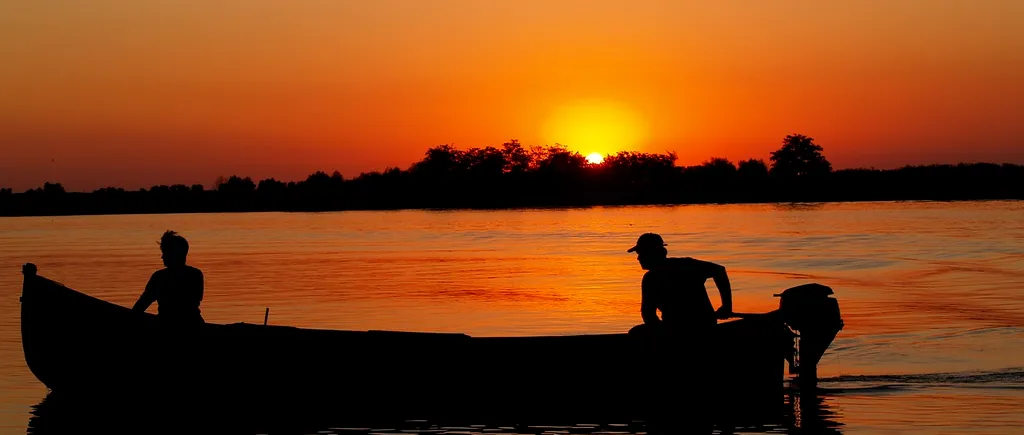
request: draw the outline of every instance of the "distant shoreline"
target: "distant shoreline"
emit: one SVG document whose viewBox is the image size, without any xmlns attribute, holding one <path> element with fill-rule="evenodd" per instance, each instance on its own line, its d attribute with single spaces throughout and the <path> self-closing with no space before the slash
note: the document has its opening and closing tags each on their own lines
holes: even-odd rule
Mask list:
<svg viewBox="0 0 1024 435">
<path fill-rule="evenodd" d="M 406 169 L 392 168 L 347 179 L 336 171 L 331 174 L 319 171 L 300 181 L 259 180 L 236 176 L 218 179 L 211 190 L 201 185 L 162 185 L 132 191 L 110 186 L 90 192 L 68 192 L 57 182 L 21 193 L 0 188 L 0 216 L 47 216 L 260 212 L 312 212 L 426 210 L 488 210 L 715 204 L 835 203 L 861 201 L 959 201 L 1024 199 L 1024 166 L 1015 164 L 961 163 L 954 165 L 907 166 L 896 169 L 833 169 L 810 137 L 790 134 L 768 164 L 752 158 L 735 164 L 726 159 L 712 158 L 698 166 L 675 166 L 676 155 L 623 152 L 607 156 L 602 163 L 588 163 L 584 157 L 563 147 L 525 148 L 513 140 L 500 149 L 491 147 L 459 150 L 446 145 L 428 149 L 423 160 Z"/>
</svg>

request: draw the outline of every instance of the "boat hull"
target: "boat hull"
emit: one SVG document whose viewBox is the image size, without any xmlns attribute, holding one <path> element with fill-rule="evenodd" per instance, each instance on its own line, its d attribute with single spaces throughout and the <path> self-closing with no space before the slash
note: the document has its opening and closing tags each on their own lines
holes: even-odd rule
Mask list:
<svg viewBox="0 0 1024 435">
<path fill-rule="evenodd" d="M 653 411 L 678 409 L 679 404 L 697 399 L 702 413 L 735 406 L 774 406 L 784 396 L 786 353 L 792 349 L 793 335 L 775 312 L 719 324 L 711 336 L 683 338 L 672 341 L 644 340 L 624 334 L 529 337 L 471 337 L 467 335 L 378 331 L 342 331 L 248 324 L 207 324 L 186 328 L 167 325 L 154 315 L 141 313 L 85 295 L 41 276 L 26 273 L 22 298 L 21 325 L 25 359 L 33 374 L 53 392 L 98 400 L 149 401 L 166 399 L 193 407 L 232 407 L 257 412 L 261 409 L 344 412 L 355 415 L 399 413 L 406 418 L 442 418 L 470 413 L 477 418 L 516 419 L 544 416 L 576 419 L 589 417 L 648 418 Z"/>
</svg>

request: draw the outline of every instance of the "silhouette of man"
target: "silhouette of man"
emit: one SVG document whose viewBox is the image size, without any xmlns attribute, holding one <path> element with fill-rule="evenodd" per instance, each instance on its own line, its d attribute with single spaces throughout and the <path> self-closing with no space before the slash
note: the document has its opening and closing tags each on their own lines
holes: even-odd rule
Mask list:
<svg viewBox="0 0 1024 435">
<path fill-rule="evenodd" d="M 169 230 L 163 234 L 159 243 L 165 268 L 153 273 L 144 291 L 132 309 L 138 312 L 143 312 L 155 301 L 158 305 L 158 317 L 178 323 L 192 324 L 204 322 L 199 308 L 204 292 L 204 278 L 201 270 L 185 264 L 189 246 L 187 240 L 176 232 Z"/>
<path fill-rule="evenodd" d="M 645 233 L 639 237 L 635 245 L 626 252 L 635 252 L 641 268 L 647 270 L 642 279 L 642 293 L 641 312 L 643 323 L 631 329 L 629 334 L 646 336 L 685 333 L 699 337 L 707 334 L 719 319 L 730 318 L 732 311 L 731 288 L 725 267 L 717 264 L 688 257 L 676 258 L 667 256 L 666 244 L 659 234 Z M 713 307 L 705 285 L 708 278 L 713 279 L 720 293 L 722 305 L 716 312 Z M 660 309 L 662 317 L 657 316 Z"/>
</svg>

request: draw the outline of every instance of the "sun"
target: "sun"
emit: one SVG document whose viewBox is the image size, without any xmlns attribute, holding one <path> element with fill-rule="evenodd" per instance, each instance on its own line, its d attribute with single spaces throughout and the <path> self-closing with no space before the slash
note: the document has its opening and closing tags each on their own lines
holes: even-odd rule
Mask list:
<svg viewBox="0 0 1024 435">
<path fill-rule="evenodd" d="M 587 156 L 588 161 L 593 162 L 594 156 L 603 161 L 602 156 L 640 147 L 647 138 L 648 128 L 646 120 L 636 111 L 617 101 L 601 99 L 587 99 L 573 101 L 555 108 L 546 121 L 543 128 L 544 140 L 551 144 L 558 143 Z"/>
<path fill-rule="evenodd" d="M 598 165 L 596 164 L 600 164 L 604 161 L 604 157 L 599 153 L 595 152 L 586 156 L 586 161 L 591 164 Z"/>
</svg>

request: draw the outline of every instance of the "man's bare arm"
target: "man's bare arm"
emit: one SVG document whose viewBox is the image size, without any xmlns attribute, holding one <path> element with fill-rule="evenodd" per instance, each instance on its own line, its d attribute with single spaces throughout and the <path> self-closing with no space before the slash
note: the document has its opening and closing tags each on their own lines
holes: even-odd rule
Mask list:
<svg viewBox="0 0 1024 435">
<path fill-rule="evenodd" d="M 724 266 L 711 262 L 693 259 L 697 263 L 700 270 L 705 279 L 709 278 L 713 279 L 721 297 L 721 307 L 716 312 L 718 318 L 723 319 L 731 317 L 732 313 L 732 297 L 731 284 Z"/>
<path fill-rule="evenodd" d="M 713 273 L 712 277 L 721 297 L 721 306 L 717 312 L 719 318 L 725 319 L 731 317 L 732 311 L 732 296 L 731 285 L 725 267 L 720 265 L 714 264 Z"/>
<path fill-rule="evenodd" d="M 711 276 L 715 281 L 715 285 L 718 289 L 718 293 L 722 298 L 722 306 L 717 310 L 718 318 L 728 318 L 732 316 L 732 286 L 729 281 L 729 275 L 725 270 L 725 266 L 713 263 L 708 263 L 710 267 Z"/>
<path fill-rule="evenodd" d="M 650 285 L 646 275 L 642 281 L 642 292 L 641 313 L 643 321 L 646 324 L 652 325 L 661 323 L 661 319 L 659 317 L 658 318 L 656 304 L 652 301 Z"/>
<path fill-rule="evenodd" d="M 131 309 L 134 311 L 141 312 L 145 312 L 148 308 L 156 299 L 156 290 L 154 282 L 155 274 L 150 279 L 145 289 Z"/>
<path fill-rule="evenodd" d="M 641 313 L 644 324 L 659 324 L 661 321 L 657 314 L 656 308 L 650 304 L 646 304 L 642 303 L 641 308 Z"/>
</svg>

